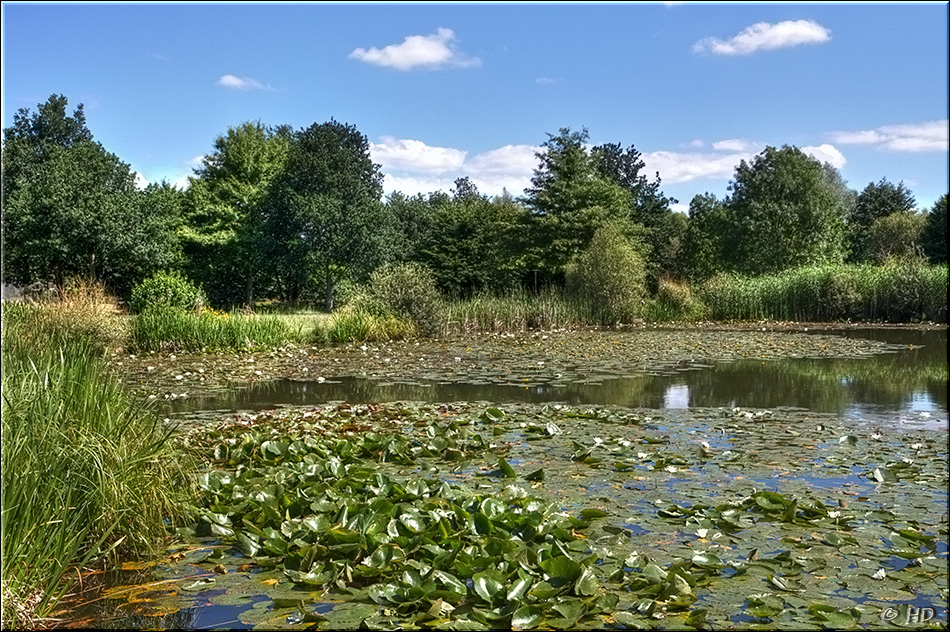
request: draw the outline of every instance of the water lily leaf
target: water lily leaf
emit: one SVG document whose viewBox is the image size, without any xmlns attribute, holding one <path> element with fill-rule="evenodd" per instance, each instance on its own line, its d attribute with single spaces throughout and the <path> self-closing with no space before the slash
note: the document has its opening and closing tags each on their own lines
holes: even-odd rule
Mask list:
<svg viewBox="0 0 950 632">
<path fill-rule="evenodd" d="M 193 582 L 184 584 L 180 586 L 181 590 L 189 592 L 198 592 L 213 587 L 216 582 L 215 578 L 203 578 Z"/>
<path fill-rule="evenodd" d="M 504 589 L 504 578 L 501 573 L 493 569 L 474 574 L 472 577 L 476 593 L 486 601 L 492 602 L 497 595 Z"/>
<path fill-rule="evenodd" d="M 583 596 L 591 596 L 596 593 L 600 586 L 599 582 L 591 570 L 585 567 L 576 581 L 574 585 L 574 593 Z"/>
<path fill-rule="evenodd" d="M 524 478 L 529 481 L 543 481 L 545 477 L 545 473 L 543 468 L 542 468 L 525 475 Z"/>
<path fill-rule="evenodd" d="M 515 470 L 510 465 L 504 458 L 500 459 L 499 458 L 498 467 L 502 474 L 506 478 L 515 478 L 516 476 Z"/>
<path fill-rule="evenodd" d="M 587 612 L 587 608 L 581 600 L 577 599 L 570 599 L 559 602 L 551 608 L 566 620 L 570 622 L 570 628 Z"/>
<path fill-rule="evenodd" d="M 804 587 L 797 581 L 780 576 L 769 575 L 769 582 L 774 586 L 781 590 L 788 592 L 794 592 L 796 593 L 805 592 Z"/>
<path fill-rule="evenodd" d="M 513 613 L 511 621 L 511 628 L 516 630 L 519 629 L 531 629 L 537 626 L 543 620 L 543 612 L 540 607 L 533 605 L 521 607 Z"/>
<path fill-rule="evenodd" d="M 652 628 L 643 617 L 644 616 L 634 614 L 628 611 L 618 611 L 611 615 L 615 623 L 619 624 L 625 628 L 629 629 L 644 630 Z"/>
<path fill-rule="evenodd" d="M 722 559 L 715 555 L 710 553 L 696 553 L 692 559 L 692 563 L 702 568 L 707 568 L 718 569 L 725 568 L 726 564 Z"/>
<path fill-rule="evenodd" d="M 588 521 L 595 518 L 604 517 L 610 514 L 605 511 L 600 509 L 592 508 L 588 508 L 581 511 L 581 516 L 582 520 Z"/>
<path fill-rule="evenodd" d="M 516 602 L 522 600 L 524 596 L 532 586 L 533 580 L 529 577 L 522 577 L 512 583 L 512 584 L 508 591 L 506 598 L 508 602 Z"/>
<path fill-rule="evenodd" d="M 567 556 L 557 556 L 559 557 L 548 558 L 540 563 L 541 568 L 549 575 L 552 580 L 556 580 L 557 584 L 574 583 L 580 576 L 584 569 L 579 563 Z"/>
<path fill-rule="evenodd" d="M 497 422 L 501 421 L 504 417 L 504 412 L 497 408 L 492 407 L 485 410 L 482 414 L 482 420 L 492 422 Z"/>
</svg>

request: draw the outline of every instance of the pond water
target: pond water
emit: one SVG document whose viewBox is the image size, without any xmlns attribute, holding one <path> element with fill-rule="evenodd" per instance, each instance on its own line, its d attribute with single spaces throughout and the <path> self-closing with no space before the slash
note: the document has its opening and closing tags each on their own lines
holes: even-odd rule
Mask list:
<svg viewBox="0 0 950 632">
<path fill-rule="evenodd" d="M 799 358 L 683 364 L 634 376 L 558 385 L 477 384 L 428 380 L 400 381 L 347 377 L 323 381 L 275 380 L 208 396 L 194 396 L 166 403 L 172 419 L 234 417 L 234 412 L 317 406 L 331 402 L 488 402 L 511 405 L 552 403 L 625 407 L 658 411 L 664 422 L 653 428 L 682 453 L 672 454 L 675 475 L 662 480 L 651 468 L 647 473 L 633 456 L 630 469 L 645 476 L 627 479 L 625 474 L 580 471 L 575 464 L 561 488 L 551 466 L 548 473 L 550 489 L 585 488 L 587 495 L 601 494 L 612 515 L 642 515 L 655 507 L 629 502 L 626 489 L 637 493 L 661 485 L 676 502 L 695 502 L 708 492 L 710 496 L 743 489 L 742 474 L 758 487 L 788 494 L 809 493 L 837 503 L 859 494 L 898 503 L 903 492 L 896 488 L 881 493 L 864 468 L 834 464 L 843 441 L 863 425 L 905 430 L 935 443 L 934 454 L 945 462 L 947 418 L 947 330 L 871 328 L 808 330 L 907 346 L 892 352 L 858 358 Z M 269 597 L 257 597 L 241 588 L 189 591 L 185 584 L 206 581 L 215 576 L 209 565 L 170 563 L 166 560 L 149 569 L 114 573 L 104 581 L 110 588 L 88 606 L 68 614 L 69 627 L 133 628 L 246 629 L 266 620 L 247 618 L 250 611 L 274 613 Z M 735 446 L 736 437 L 756 444 L 764 456 L 775 450 L 774 461 L 789 457 L 789 468 L 799 467 L 797 483 L 793 474 L 754 470 L 768 458 L 751 457 L 747 472 L 725 460 L 706 466 L 684 450 L 705 436 L 713 462 Z M 716 421 L 711 408 L 780 410 L 776 423 L 783 434 L 753 438 L 743 418 Z M 946 490 L 929 482 L 943 474 L 929 472 L 927 499 L 919 505 L 932 514 L 934 503 L 942 509 L 943 534 L 936 550 L 941 564 L 946 564 Z M 541 454 L 522 447 L 511 452 L 508 462 L 523 471 L 555 461 L 555 452 Z M 244 567 L 245 558 L 224 556 L 230 578 L 242 571 L 246 582 L 260 582 L 262 568 Z M 610 433 L 595 420 L 576 420 L 575 439 Z M 204 555 L 218 544 L 214 539 L 189 542 L 180 552 Z M 621 520 L 622 528 L 647 543 L 651 531 Z M 831 423 L 834 435 L 805 440 L 797 435 L 813 431 Z M 908 601 L 909 593 L 900 593 L 905 602 L 920 609 L 935 604 L 931 595 Z M 722 426 L 734 435 L 718 443 L 709 430 Z M 125 586 L 136 586 L 134 599 L 120 595 Z M 813 456 L 819 465 L 809 465 L 813 449 L 833 458 Z M 648 525 L 655 535 L 665 528 L 655 522 Z M 168 591 L 169 582 L 175 582 L 184 592 Z M 318 605 L 316 611 L 331 611 L 334 604 Z M 522 434 L 512 445 L 529 446 Z M 682 539 L 684 534 L 669 526 L 666 531 Z M 769 534 L 763 542 L 778 543 L 777 535 Z M 733 622 L 744 625 L 747 615 L 737 615 Z M 860 590 L 847 597 L 860 603 Z M 154 596 L 141 587 L 155 584 Z M 872 441 L 869 454 L 876 454 L 877 444 Z"/>
<path fill-rule="evenodd" d="M 346 377 L 322 382 L 287 379 L 270 381 L 205 397 L 194 397 L 173 401 L 167 410 L 174 415 L 199 411 L 254 411 L 286 406 L 310 406 L 330 402 L 369 403 L 395 401 L 445 402 L 464 401 L 588 404 L 660 409 L 681 409 L 703 407 L 791 407 L 841 415 L 856 420 L 879 420 L 887 417 L 894 425 L 946 427 L 948 416 L 947 391 L 947 330 L 880 329 L 812 330 L 808 332 L 839 335 L 909 346 L 906 350 L 860 358 L 840 359 L 792 358 L 766 361 L 742 360 L 704 364 L 683 364 L 667 371 L 556 386 L 543 383 L 527 387 L 499 384 L 478 384 L 424 380 L 390 382 L 377 379 Z"/>
</svg>

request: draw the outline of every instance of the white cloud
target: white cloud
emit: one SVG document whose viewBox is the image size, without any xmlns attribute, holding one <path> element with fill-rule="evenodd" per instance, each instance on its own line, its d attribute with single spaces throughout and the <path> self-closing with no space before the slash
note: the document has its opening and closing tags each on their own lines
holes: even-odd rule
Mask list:
<svg viewBox="0 0 950 632">
<path fill-rule="evenodd" d="M 734 174 L 735 168 L 741 160 L 749 161 L 754 156 L 754 152 L 738 152 L 727 154 L 718 154 L 706 152 L 679 152 L 657 151 L 642 154 L 647 173 L 654 173 L 658 171 L 664 183 L 675 184 L 702 178 L 730 178 Z"/>
<path fill-rule="evenodd" d="M 148 180 L 140 173 L 136 172 L 134 179 L 134 186 L 140 190 L 144 190 L 149 184 Z"/>
<path fill-rule="evenodd" d="M 559 79 L 545 76 L 542 76 L 535 79 L 535 83 L 539 85 L 551 85 L 559 81 Z"/>
<path fill-rule="evenodd" d="M 712 37 L 705 38 L 694 44 L 693 51 L 701 53 L 706 52 L 721 55 L 743 55 L 765 50 L 770 50 L 808 44 L 824 43 L 831 39 L 831 31 L 812 20 L 799 20 L 795 21 L 785 21 L 774 24 L 762 22 L 748 27 L 730 40 L 722 40 Z"/>
<path fill-rule="evenodd" d="M 674 204 L 670 204 L 669 207 L 672 211 L 687 215 L 689 214 L 689 204 L 676 203 Z"/>
<path fill-rule="evenodd" d="M 738 139 L 730 139 L 719 141 L 713 143 L 713 149 L 720 151 L 747 152 L 757 152 L 762 150 L 765 145 L 759 142 L 740 138 Z"/>
<path fill-rule="evenodd" d="M 467 152 L 459 149 L 429 146 L 418 140 L 384 137 L 379 144 L 371 144 L 372 158 L 382 164 L 384 175 L 384 192 L 399 191 L 407 195 L 424 194 L 440 190 L 447 192 L 454 188 L 454 179 L 468 176 L 483 194 L 498 195 L 505 191 L 513 195 L 521 195 L 530 182 L 537 163 L 536 153 L 541 148 L 528 145 L 509 145 L 475 155 L 469 158 Z"/>
<path fill-rule="evenodd" d="M 439 27 L 434 34 L 423 36 L 419 35 L 407 36 L 401 44 L 390 45 L 380 49 L 373 47 L 368 49 L 356 48 L 348 57 L 378 66 L 393 68 L 402 71 L 408 71 L 416 68 L 469 67 L 480 65 L 480 59 L 463 54 L 457 47 L 454 33 L 451 29 Z"/>
<path fill-rule="evenodd" d="M 384 169 L 428 173 L 441 173 L 460 169 L 465 160 L 466 152 L 457 149 L 429 146 L 421 141 L 408 139 L 398 139 L 387 136 L 381 139 L 381 143 L 371 143 L 370 148 L 373 160 L 383 165 Z"/>
<path fill-rule="evenodd" d="M 880 149 L 903 152 L 948 151 L 950 147 L 950 120 L 945 119 L 913 124 L 904 124 L 883 126 L 870 130 L 831 133 L 831 137 L 835 143 L 848 144 L 873 145 Z"/>
<path fill-rule="evenodd" d="M 272 90 L 270 86 L 250 77 L 240 77 L 229 74 L 225 74 L 218 79 L 217 85 L 230 89 L 243 90 Z"/>
<path fill-rule="evenodd" d="M 847 160 L 841 152 L 831 144 L 823 144 L 819 146 L 808 146 L 799 148 L 806 154 L 807 154 L 823 163 L 828 163 L 837 169 L 841 169 L 846 164 Z"/>
</svg>

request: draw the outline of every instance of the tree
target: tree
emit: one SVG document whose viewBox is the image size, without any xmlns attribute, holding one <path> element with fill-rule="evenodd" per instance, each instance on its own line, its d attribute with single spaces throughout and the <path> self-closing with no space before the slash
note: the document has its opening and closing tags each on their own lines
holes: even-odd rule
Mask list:
<svg viewBox="0 0 950 632">
<path fill-rule="evenodd" d="M 382 203 L 382 175 L 378 166 L 371 161 L 368 140 L 353 126 L 332 120 L 296 132 L 290 145 L 285 168 L 276 182 L 265 209 L 265 224 L 273 242 L 271 255 L 292 299 L 298 299 L 303 288 L 310 280 L 319 276 L 323 284 L 325 309 L 332 310 L 335 285 L 345 271 L 369 272 L 387 259 L 386 248 L 393 234 L 393 219 Z"/>
<path fill-rule="evenodd" d="M 32 115 L 24 108 L 14 116 L 14 126 L 4 131 L 3 159 L 3 259 L 6 278 L 13 283 L 52 282 L 60 284 L 72 276 L 83 275 L 106 282 L 114 291 L 125 293 L 139 280 L 154 271 L 172 264 L 177 256 L 174 229 L 177 220 L 174 207 L 159 203 L 155 190 L 140 192 L 134 187 L 134 176 L 129 167 L 95 141 L 86 126 L 81 104 L 71 117 L 66 116 L 66 97 L 54 95 Z"/>
<path fill-rule="evenodd" d="M 676 204 L 676 199 L 666 197 L 660 189 L 661 180 L 658 172 L 653 183 L 642 172 L 646 166 L 640 154 L 632 144 L 625 151 L 620 144 L 604 144 L 595 147 L 590 151 L 596 173 L 601 177 L 619 186 L 629 194 L 630 209 L 627 216 L 630 220 L 642 224 L 649 229 L 657 228 L 667 221 L 671 212 L 670 204 Z"/>
<path fill-rule="evenodd" d="M 748 164 L 744 159 L 736 169 L 734 181 L 730 184 L 731 196 L 726 202 L 728 230 L 724 251 L 733 270 L 748 274 L 774 273 L 789 267 L 842 261 L 846 250 L 845 218 L 850 210 L 851 197 L 837 170 L 810 157 L 796 147 L 784 146 L 779 149 L 768 147 Z"/>
<path fill-rule="evenodd" d="M 266 236 L 264 231 L 262 207 L 271 185 L 283 169 L 289 147 L 291 131 L 287 127 L 270 128 L 258 122 L 246 122 L 230 129 L 214 141 L 214 150 L 206 156 L 189 182 L 186 222 L 181 236 L 188 256 L 190 275 L 204 283 L 216 303 L 234 303 L 241 297 L 247 306 L 253 305 L 255 280 L 265 265 Z"/>
<path fill-rule="evenodd" d="M 947 263 L 947 244 L 946 240 L 947 218 L 947 194 L 943 194 L 936 203 L 928 215 L 922 237 L 922 245 L 926 256 L 933 263 Z"/>
<path fill-rule="evenodd" d="M 579 132 L 573 132 L 568 128 L 562 128 L 558 135 L 551 135 L 536 155 L 540 165 L 535 169 L 531 187 L 527 189 L 525 201 L 534 219 L 532 231 L 537 240 L 529 254 L 528 267 L 540 269 L 548 279 L 556 279 L 561 276 L 567 263 L 588 244 L 597 227 L 609 222 L 626 219 L 631 205 L 630 193 L 597 171 L 597 164 L 586 148 L 589 138 L 586 128 Z"/>
<path fill-rule="evenodd" d="M 867 260 L 882 264 L 890 260 L 902 260 L 922 258 L 921 237 L 926 225 L 926 216 L 913 212 L 896 212 L 878 218 L 872 223 L 867 232 L 866 243 Z"/>
<path fill-rule="evenodd" d="M 707 193 L 702 195 L 696 195 L 690 203 L 683 255 L 685 260 L 683 266 L 689 279 L 695 282 L 705 280 L 724 270 L 726 257 L 724 250 L 724 244 L 727 240 L 728 223 L 727 210 L 724 204 L 717 199 L 715 195 Z"/>
<path fill-rule="evenodd" d="M 848 219 L 848 225 L 850 236 L 850 260 L 860 262 L 872 260 L 876 255 L 870 242 L 872 225 L 878 220 L 895 213 L 915 213 L 916 201 L 911 191 L 901 182 L 895 185 L 882 178 L 878 183 L 871 182 L 857 197 L 852 211 Z"/>
</svg>

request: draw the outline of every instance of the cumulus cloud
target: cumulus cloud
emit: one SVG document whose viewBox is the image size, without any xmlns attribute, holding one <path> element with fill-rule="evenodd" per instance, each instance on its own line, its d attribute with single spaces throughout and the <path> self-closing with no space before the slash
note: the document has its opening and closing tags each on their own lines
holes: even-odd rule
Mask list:
<svg viewBox="0 0 950 632">
<path fill-rule="evenodd" d="M 841 169 L 845 165 L 847 161 L 843 154 L 835 147 L 830 144 L 824 144 L 817 146 L 808 146 L 800 148 L 803 152 L 818 160 L 823 163 L 828 163 L 837 169 Z"/>
<path fill-rule="evenodd" d="M 647 173 L 659 172 L 664 183 L 675 184 L 702 178 L 729 178 L 734 174 L 735 168 L 741 160 L 750 161 L 756 152 L 736 152 L 725 154 L 706 152 L 683 152 L 657 151 L 642 154 Z"/>
<path fill-rule="evenodd" d="M 713 149 L 720 151 L 747 152 L 757 152 L 764 148 L 764 144 L 759 142 L 740 138 L 738 139 L 730 139 L 719 141 L 713 143 Z"/>
<path fill-rule="evenodd" d="M 134 179 L 134 185 L 138 190 L 144 190 L 149 184 L 148 180 L 140 173 L 136 172 Z"/>
<path fill-rule="evenodd" d="M 387 194 L 397 190 L 408 195 L 438 191 L 448 191 L 454 188 L 454 179 L 468 176 L 483 194 L 499 195 L 506 191 L 513 195 L 521 195 L 530 182 L 537 160 L 535 155 L 541 148 L 528 145 L 508 145 L 469 157 L 467 152 L 459 149 L 429 146 L 422 141 L 384 137 L 380 143 L 371 143 L 372 158 L 381 164 L 384 175 L 384 190 Z"/>
<path fill-rule="evenodd" d="M 407 71 L 419 68 L 470 67 L 480 65 L 480 59 L 463 54 L 457 47 L 455 33 L 451 29 L 439 27 L 435 33 L 425 36 L 419 35 L 407 36 L 401 44 L 390 45 L 380 49 L 373 47 L 368 49 L 356 48 L 348 57 L 378 66 L 392 68 L 402 71 Z"/>
<path fill-rule="evenodd" d="M 245 91 L 250 90 L 271 90 L 270 86 L 250 77 L 240 77 L 230 74 L 225 74 L 218 79 L 217 85 L 230 89 L 241 90 Z"/>
<path fill-rule="evenodd" d="M 883 126 L 870 130 L 843 132 L 835 132 L 830 135 L 835 143 L 848 144 L 870 145 L 885 150 L 905 152 L 946 151 L 950 148 L 950 120 L 945 119 L 913 124 L 904 124 Z"/>
<path fill-rule="evenodd" d="M 763 50 L 771 50 L 809 44 L 825 43 L 831 39 L 831 31 L 812 20 L 798 20 L 796 21 L 785 21 L 774 24 L 762 22 L 748 27 L 729 40 L 723 40 L 713 37 L 703 38 L 692 47 L 695 52 L 730 56 L 751 54 Z"/>
<path fill-rule="evenodd" d="M 441 173 L 460 169 L 465 160 L 466 152 L 458 149 L 429 146 L 421 141 L 408 139 L 397 139 L 393 137 L 386 136 L 381 138 L 381 143 L 370 143 L 370 149 L 373 159 L 391 170 L 431 173 Z"/>
</svg>

